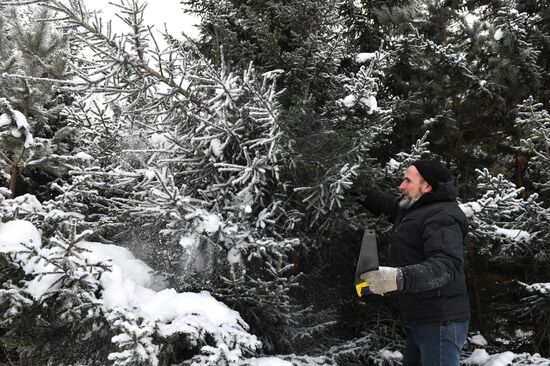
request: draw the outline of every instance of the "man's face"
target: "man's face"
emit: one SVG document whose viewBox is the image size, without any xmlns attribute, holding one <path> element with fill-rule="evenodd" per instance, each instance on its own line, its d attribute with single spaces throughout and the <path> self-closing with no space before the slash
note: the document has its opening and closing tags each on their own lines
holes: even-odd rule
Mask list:
<svg viewBox="0 0 550 366">
<path fill-rule="evenodd" d="M 399 187 L 399 188 L 403 195 L 401 202 L 401 207 L 408 208 L 425 193 L 430 192 L 432 188 L 421 176 L 418 171 L 416 167 L 411 165 L 407 169 L 404 175 L 403 180 Z"/>
</svg>

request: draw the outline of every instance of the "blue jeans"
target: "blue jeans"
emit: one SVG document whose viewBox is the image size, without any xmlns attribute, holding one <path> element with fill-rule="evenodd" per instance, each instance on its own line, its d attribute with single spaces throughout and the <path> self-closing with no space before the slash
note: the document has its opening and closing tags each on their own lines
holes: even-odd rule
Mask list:
<svg viewBox="0 0 550 366">
<path fill-rule="evenodd" d="M 469 324 L 467 320 L 457 321 L 417 324 L 411 324 L 410 331 L 406 341 L 403 362 L 403 366 L 459 366 L 461 350 L 466 341 Z"/>
</svg>

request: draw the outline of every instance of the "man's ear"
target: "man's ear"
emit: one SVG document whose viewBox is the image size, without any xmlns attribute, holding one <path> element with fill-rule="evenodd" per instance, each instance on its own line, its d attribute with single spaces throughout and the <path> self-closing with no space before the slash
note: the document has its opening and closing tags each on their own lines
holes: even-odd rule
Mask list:
<svg viewBox="0 0 550 366">
<path fill-rule="evenodd" d="M 421 188 L 422 189 L 422 193 L 428 193 L 432 191 L 433 189 L 431 185 L 425 181 L 425 185 L 423 184 Z"/>
</svg>

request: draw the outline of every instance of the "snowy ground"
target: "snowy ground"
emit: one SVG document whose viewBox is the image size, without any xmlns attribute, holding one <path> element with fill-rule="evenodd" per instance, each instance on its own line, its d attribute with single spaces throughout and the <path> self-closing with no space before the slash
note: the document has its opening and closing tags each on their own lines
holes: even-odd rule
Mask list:
<svg viewBox="0 0 550 366">
<path fill-rule="evenodd" d="M 247 333 L 248 327 L 238 313 L 212 297 L 208 292 L 194 293 L 178 293 L 174 289 L 166 287 L 162 280 L 154 276 L 150 267 L 126 249 L 118 246 L 83 241 L 78 244 L 89 251 L 83 253 L 90 263 L 107 262 L 111 264 L 111 271 L 104 273 L 101 277 L 103 307 L 107 310 L 117 308 L 135 308 L 143 318 L 159 324 L 160 332 L 166 337 L 179 331 L 193 332 L 192 325 L 197 324 L 196 329 L 207 329 L 223 338 L 224 333 L 238 334 L 252 344 L 258 342 L 255 336 Z M 15 220 L 0 225 L 0 253 L 15 253 L 28 250 L 23 243 L 35 248 L 42 255 L 47 256 L 52 249 L 41 248 L 42 241 L 40 232 L 30 221 Z M 503 366 L 510 365 L 535 365 L 550 366 L 550 360 L 527 354 L 518 355 L 511 352 L 507 352 L 490 355 L 486 350 L 487 342 L 482 335 L 475 335 L 469 338 L 470 345 L 476 345 L 476 350 L 462 363 L 470 365 Z M 26 273 L 38 275 L 28 282 L 27 289 L 36 300 L 40 299 L 56 282 L 58 274 L 51 274 L 51 268 L 40 261 L 25 260 L 26 253 L 16 254 Z M 299 363 L 287 361 L 279 357 L 247 358 L 246 366 L 286 366 L 307 364 L 308 360 L 315 364 L 314 358 L 303 358 Z M 386 359 L 399 360 L 403 357 L 400 352 L 390 352 L 385 350 L 380 352 L 380 356 Z"/>
</svg>

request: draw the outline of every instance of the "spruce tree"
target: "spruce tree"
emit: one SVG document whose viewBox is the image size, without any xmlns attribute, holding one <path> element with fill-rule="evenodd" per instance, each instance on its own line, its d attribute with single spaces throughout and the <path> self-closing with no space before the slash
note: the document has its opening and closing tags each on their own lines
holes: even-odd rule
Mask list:
<svg viewBox="0 0 550 366">
<path fill-rule="evenodd" d="M 50 198 L 53 193 L 46 184 L 58 178 L 67 179 L 67 173 L 75 159 L 68 156 L 75 144 L 75 132 L 67 127 L 61 112 L 65 105 L 70 103 L 70 97 L 59 89 L 55 81 L 69 78 L 64 53 L 67 49 L 64 35 L 55 28 L 49 20 L 51 13 L 46 8 L 32 7 L 4 7 L 4 11 L 0 18 L 0 96 L 4 101 L 1 113 L 4 113 L 1 151 L 3 155 L 4 185 L 10 187 L 13 197 L 31 191 L 44 199 Z M 9 128 L 8 118 L 14 128 Z M 24 131 L 24 136 L 20 137 L 21 131 Z"/>
<path fill-rule="evenodd" d="M 550 115 L 544 108 L 542 103 L 537 103 L 531 96 L 522 103 L 518 105 L 516 111 L 517 115 L 515 123 L 519 130 L 520 143 L 518 149 L 525 155 L 528 160 L 526 166 L 526 172 L 522 172 L 527 178 L 531 185 L 531 189 L 539 193 L 546 204 L 550 204 L 550 190 L 549 183 L 550 179 L 549 175 L 550 169 Z"/>
<path fill-rule="evenodd" d="M 548 335 L 540 325 L 548 323 L 548 314 L 540 305 L 547 302 L 543 291 L 538 291 L 537 283 L 548 281 L 548 229 L 549 210 L 540 202 L 537 193 L 524 198 L 520 194 L 523 189 L 505 179 L 503 175 L 492 176 L 487 169 L 478 171 L 479 176 L 478 191 L 483 194 L 478 200 L 465 203 L 462 206 L 470 221 L 471 230 L 466 254 L 469 265 L 467 272 L 473 286 L 475 307 L 474 314 L 483 332 L 492 337 L 503 336 L 517 349 L 530 345 L 530 351 L 547 355 Z M 495 309 L 506 309 L 513 314 L 523 313 L 520 317 L 510 316 Z M 518 328 L 533 335 L 528 339 L 517 333 Z"/>
</svg>

